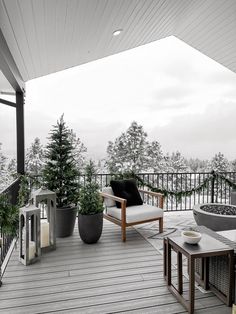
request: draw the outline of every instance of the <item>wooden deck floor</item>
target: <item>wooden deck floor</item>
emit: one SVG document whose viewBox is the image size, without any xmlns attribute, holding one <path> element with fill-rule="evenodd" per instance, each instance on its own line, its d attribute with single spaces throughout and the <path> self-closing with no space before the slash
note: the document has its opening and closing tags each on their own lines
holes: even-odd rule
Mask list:
<svg viewBox="0 0 236 314">
<path fill-rule="evenodd" d="M 181 313 L 186 313 L 184 309 L 168 291 L 163 276 L 162 256 L 144 239 L 132 227 L 128 232 L 126 243 L 121 243 L 120 228 L 106 221 L 103 233 L 99 243 L 92 245 L 83 244 L 78 235 L 76 225 L 74 237 L 57 240 L 57 250 L 43 255 L 40 262 L 26 267 L 18 262 L 18 252 L 14 251 L 3 279 L 3 285 L 0 289 L 0 313 L 94 313 L 158 313 L 162 314 Z M 218 314 L 231 313 L 230 309 L 211 293 L 205 294 L 196 289 L 196 313 Z"/>
</svg>

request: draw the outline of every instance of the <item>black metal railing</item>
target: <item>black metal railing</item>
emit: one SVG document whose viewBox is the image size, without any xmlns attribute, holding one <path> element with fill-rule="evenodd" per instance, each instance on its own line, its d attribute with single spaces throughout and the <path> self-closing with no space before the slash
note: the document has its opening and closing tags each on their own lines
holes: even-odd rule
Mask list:
<svg viewBox="0 0 236 314">
<path fill-rule="evenodd" d="M 0 223 L 0 287 L 1 285 L 1 280 L 10 257 L 10 249 L 12 246 L 12 242 L 13 244 L 14 237 L 10 235 L 4 233 L 1 227 L 1 221 Z M 20 181 L 21 180 L 17 179 L 9 186 L 4 190 L 0 193 L 2 194 L 3 193 L 7 195 L 11 204 L 15 205 L 17 204 L 17 200 L 20 182 Z"/>
<path fill-rule="evenodd" d="M 165 199 L 164 207 L 166 211 L 191 210 L 196 203 L 211 203 L 215 202 L 226 203 L 226 204 L 230 202 L 230 197 L 231 187 L 220 177 L 216 176 L 211 172 L 203 172 L 201 173 L 142 173 L 137 175 L 147 185 L 163 190 L 163 191 L 180 192 L 188 190 L 193 190 L 200 186 L 209 179 L 200 192 L 193 191 L 190 195 L 184 195 L 179 198 L 174 195 L 168 195 Z M 109 184 L 111 178 L 111 174 L 97 174 L 96 179 L 101 189 Z M 221 176 L 227 178 L 236 183 L 236 172 L 220 172 Z M 140 187 L 145 188 L 145 185 Z"/>
<path fill-rule="evenodd" d="M 141 173 L 137 176 L 146 184 L 164 191 L 180 192 L 193 189 L 193 190 L 200 186 L 206 181 L 208 180 L 200 192 L 194 191 L 189 195 L 184 195 L 179 198 L 174 195 L 167 195 L 164 204 L 164 209 L 167 211 L 174 211 L 191 210 L 195 204 L 202 203 L 212 203 L 217 202 L 226 204 L 230 202 L 230 197 L 231 187 L 220 177 L 214 176 L 212 172 L 190 173 Z M 115 177 L 115 175 L 109 174 L 96 174 L 95 178 L 101 191 L 103 187 L 109 186 L 111 179 Z M 236 183 L 236 172 L 220 172 L 221 176 L 227 178 Z M 79 180 L 81 185 L 84 185 L 85 181 L 85 175 L 80 175 Z M 37 176 L 37 188 L 40 186 L 41 178 Z M 145 185 L 140 185 L 141 188 L 145 188 Z M 42 212 L 42 218 L 44 218 L 43 210 Z M 33 186 L 32 182 L 30 186 Z"/>
</svg>

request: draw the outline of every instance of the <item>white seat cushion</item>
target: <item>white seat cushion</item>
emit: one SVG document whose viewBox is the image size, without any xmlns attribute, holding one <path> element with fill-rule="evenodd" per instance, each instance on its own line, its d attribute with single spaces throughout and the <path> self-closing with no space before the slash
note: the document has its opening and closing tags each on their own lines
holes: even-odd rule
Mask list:
<svg viewBox="0 0 236 314">
<path fill-rule="evenodd" d="M 126 221 L 127 223 L 131 223 L 139 221 L 143 221 L 147 220 L 152 219 L 163 217 L 163 211 L 162 209 L 155 206 L 145 204 L 141 205 L 130 206 L 126 208 Z M 121 220 L 121 209 L 116 207 L 111 207 L 107 208 L 107 214 L 111 216 L 120 220 Z"/>
</svg>

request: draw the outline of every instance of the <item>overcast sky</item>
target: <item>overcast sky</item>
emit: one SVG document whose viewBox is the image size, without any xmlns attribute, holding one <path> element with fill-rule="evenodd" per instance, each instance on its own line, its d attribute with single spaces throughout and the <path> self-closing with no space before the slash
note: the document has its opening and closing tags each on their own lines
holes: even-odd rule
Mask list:
<svg viewBox="0 0 236 314">
<path fill-rule="evenodd" d="M 63 112 L 68 126 L 73 129 L 88 149 L 88 156 L 95 158 L 102 158 L 106 156 L 106 148 L 109 140 L 113 140 L 129 127 L 132 121 L 136 121 L 143 126 L 148 135 L 150 140 L 156 140 L 160 142 L 164 153 L 178 150 L 186 157 L 198 157 L 204 159 L 210 159 L 220 150 L 229 160 L 236 159 L 236 74 L 200 53 L 174 37 L 170 37 L 153 43 L 71 69 L 63 71 L 30 81 L 26 84 L 25 127 L 26 147 L 38 136 L 43 144 L 46 144 L 49 130 Z M 0 122 L 0 140 L 3 144 L 2 151 L 10 156 L 15 153 L 15 117 L 13 108 L 1 105 Z"/>
</svg>

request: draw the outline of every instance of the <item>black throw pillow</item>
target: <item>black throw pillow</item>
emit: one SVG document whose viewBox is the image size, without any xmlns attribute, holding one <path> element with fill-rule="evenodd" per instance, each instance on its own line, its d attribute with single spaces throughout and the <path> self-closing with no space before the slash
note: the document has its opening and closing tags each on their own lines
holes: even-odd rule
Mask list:
<svg viewBox="0 0 236 314">
<path fill-rule="evenodd" d="M 123 198 L 127 200 L 127 202 L 126 206 L 141 205 L 143 204 L 143 202 L 139 192 L 137 188 L 136 183 L 134 179 L 127 179 L 125 180 L 111 180 L 110 184 L 112 188 L 113 192 L 115 196 Z M 121 203 L 117 202 L 116 203 L 117 208 L 121 208 Z"/>
</svg>

